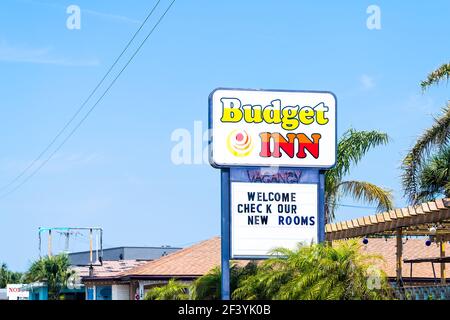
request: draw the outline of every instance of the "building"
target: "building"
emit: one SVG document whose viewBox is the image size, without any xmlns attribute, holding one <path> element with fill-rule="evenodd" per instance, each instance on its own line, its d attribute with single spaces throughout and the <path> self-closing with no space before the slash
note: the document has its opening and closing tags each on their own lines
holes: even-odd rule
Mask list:
<svg viewBox="0 0 450 320">
<path fill-rule="evenodd" d="M 102 261 L 137 260 L 154 260 L 159 258 L 163 256 L 181 249 L 176 247 L 167 246 L 155 247 L 131 247 L 124 246 L 120 247 L 115 247 L 111 248 L 103 249 L 101 256 L 102 256 Z M 90 251 L 79 252 L 69 253 L 69 258 L 71 265 L 77 266 L 86 265 L 90 265 Z M 93 252 L 93 257 L 96 261 L 97 259 L 98 252 Z"/>
<path fill-rule="evenodd" d="M 127 260 L 120 260 L 118 261 L 104 261 L 102 266 L 94 266 L 91 272 L 88 266 L 78 266 L 73 268 L 76 273 L 79 277 L 78 283 L 79 287 L 82 287 L 85 294 L 85 300 L 128 300 L 129 293 L 128 291 L 128 287 L 110 280 L 129 270 L 141 266 L 149 261 Z M 95 286 L 86 286 L 80 281 L 86 278 L 98 278 L 103 280 L 97 281 Z"/>
<path fill-rule="evenodd" d="M 117 295 L 111 294 L 112 299 L 117 298 L 120 300 L 137 300 L 142 299 L 146 291 L 155 286 L 167 282 L 171 279 L 175 279 L 187 282 L 190 282 L 205 274 L 213 268 L 220 265 L 221 257 L 221 248 L 220 237 L 215 237 L 162 257 L 156 260 L 147 262 L 123 272 L 116 274 L 87 276 L 82 278 L 82 282 L 86 287 L 88 291 L 97 291 L 106 288 Z M 89 298 L 95 297 L 90 295 Z"/>
<path fill-rule="evenodd" d="M 430 296 L 441 299 L 450 299 L 450 291 L 445 284 L 448 279 L 445 272 L 445 253 L 442 249 L 450 238 L 446 239 L 447 233 L 450 237 L 450 224 L 446 224 L 445 220 L 450 218 L 450 202 L 437 201 L 417 208 L 398 209 L 388 213 L 365 217 L 349 222 L 341 222 L 327 225 L 327 240 L 333 243 L 351 238 L 359 239 L 362 243 L 361 252 L 373 255 L 377 255 L 381 258 L 375 266 L 385 273 L 401 298 L 409 295 L 416 299 L 424 299 Z M 141 299 L 149 289 L 167 282 L 172 279 L 190 282 L 203 275 L 221 263 L 221 244 L 220 237 L 215 237 L 178 251 L 111 276 L 92 276 L 83 277 L 82 281 L 89 290 L 97 290 L 106 286 L 111 288 L 111 292 L 121 292 L 110 299 Z M 431 236 L 426 234 L 435 224 L 439 227 L 437 233 Z M 402 229 L 403 235 L 398 237 L 398 228 Z"/>
<path fill-rule="evenodd" d="M 366 250 L 381 254 L 386 262 L 383 268 L 391 279 L 397 296 L 402 299 L 409 298 L 420 300 L 425 299 L 450 299 L 450 287 L 446 270 L 446 266 L 450 261 L 450 256 L 446 256 L 446 247 L 450 239 L 450 199 L 438 199 L 416 205 L 340 222 L 333 223 L 326 225 L 326 239 L 331 242 L 347 239 L 365 237 L 367 244 L 371 243 L 373 238 L 390 238 L 384 243 L 378 239 L 373 241 L 374 245 Z M 395 269 L 395 279 L 393 273 Z"/>
<path fill-rule="evenodd" d="M 99 252 L 92 252 L 93 260 L 95 259 L 91 266 L 91 251 L 69 253 L 69 258 L 71 266 L 75 273 L 67 287 L 62 290 L 65 300 L 122 300 L 124 296 L 120 286 L 113 286 L 108 282 L 99 282 L 97 286 L 84 288 L 86 287 L 81 281 L 82 278 L 91 277 L 96 278 L 109 279 L 148 262 L 162 257 L 182 249 L 168 246 L 154 247 L 124 247 L 117 247 L 104 249 L 102 259 L 98 259 Z M 46 282 L 30 283 L 25 286 L 27 291 L 29 291 L 29 300 L 48 300 L 48 290 Z M 128 288 L 127 290 L 127 299 L 128 297 Z"/>
<path fill-rule="evenodd" d="M 378 265 L 386 274 L 392 282 L 396 281 L 397 274 L 396 265 L 396 239 L 390 238 L 367 238 L 368 243 L 362 245 L 361 251 L 368 254 L 380 255 L 382 258 Z M 402 276 L 403 282 L 407 284 L 412 283 L 432 284 L 440 282 L 440 264 L 436 263 L 434 273 L 432 263 L 422 263 L 414 264 L 411 271 L 411 263 L 404 263 L 402 270 Z M 440 252 L 439 244 L 433 243 L 427 247 L 426 238 L 405 238 L 403 241 L 403 256 L 405 261 L 423 258 L 430 258 L 439 256 Z"/>
<path fill-rule="evenodd" d="M 220 265 L 221 259 L 220 244 L 220 237 L 214 237 L 156 260 L 144 263 L 136 267 L 109 277 L 100 275 L 92 277 L 83 277 L 82 282 L 91 290 L 107 287 L 123 293 L 111 298 L 130 299 L 139 299 L 143 297 L 146 291 L 153 287 L 167 282 L 172 279 L 190 282 L 203 275 L 215 267 Z M 380 256 L 377 266 L 386 273 L 391 283 L 396 281 L 396 240 L 391 238 L 369 238 L 367 244 L 362 244 L 361 251 L 367 254 Z M 439 254 L 440 247 L 435 244 L 427 246 L 425 239 L 419 238 L 404 239 L 403 250 L 405 259 L 416 259 L 420 257 L 432 257 Z M 403 276 L 405 282 L 421 283 L 425 285 L 432 285 L 440 280 L 434 275 L 439 274 L 440 269 L 436 268 L 434 273 L 431 264 L 424 263 L 414 266 L 413 278 L 410 278 L 410 268 L 403 268 Z"/>
</svg>

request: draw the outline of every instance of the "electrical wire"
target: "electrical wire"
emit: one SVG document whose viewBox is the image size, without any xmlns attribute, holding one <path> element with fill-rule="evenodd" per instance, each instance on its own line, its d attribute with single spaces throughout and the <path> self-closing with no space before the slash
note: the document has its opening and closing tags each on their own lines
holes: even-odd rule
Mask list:
<svg viewBox="0 0 450 320">
<path fill-rule="evenodd" d="M 20 188 L 23 185 L 27 182 L 43 167 L 49 162 L 52 158 L 61 148 L 73 135 L 92 112 L 105 96 L 109 91 L 131 62 L 157 27 L 173 5 L 176 0 L 173 0 L 147 35 L 124 66 L 116 76 L 100 97 L 84 116 L 76 125 L 70 132 L 66 137 L 48 157 L 20 183 L 15 187 L 9 191 L 0 195 L 0 200 L 3 199 Z M 29 168 L 23 171 L 20 175 L 14 182 L 24 175 Z M 54 144 L 53 140 L 51 144 L 45 152 L 41 153 L 42 155 L 46 153 L 50 147 Z M 39 158 L 33 164 L 37 162 L 42 157 L 41 154 Z M 160 1 L 158 1 L 155 7 L 157 6 Z M 29 166 L 30 168 L 33 166 Z"/>
<path fill-rule="evenodd" d="M 100 81 L 85 100 L 68 121 L 40 154 L 18 175 L 7 184 L 1 187 L 0 186 L 0 190 L 4 190 L 13 184 L 18 180 L 30 169 L 35 165 L 54 144 L 76 118 L 99 88 L 117 64 L 146 23 L 153 13 L 159 4 L 161 0 L 158 0 L 150 12 L 146 17 L 140 26 L 129 41 L 125 47 Z"/>
<path fill-rule="evenodd" d="M 51 141 L 35 159 L 18 175 L 8 183 L 0 188 L 0 191 L 8 188 L 18 180 L 41 159 L 54 144 L 76 118 L 84 108 L 89 101 L 103 83 L 108 76 L 124 54 L 153 13 L 159 4 L 161 0 L 158 0 L 157 2 L 140 26 L 129 41 L 125 47 L 119 55 L 115 60 L 106 73 L 82 104 L 76 111 L 65 125 L 59 131 L 56 135 Z"/>
<path fill-rule="evenodd" d="M 353 205 L 343 204 L 338 204 L 335 206 L 347 207 L 351 208 L 368 209 L 377 209 L 376 207 L 364 206 Z"/>
</svg>

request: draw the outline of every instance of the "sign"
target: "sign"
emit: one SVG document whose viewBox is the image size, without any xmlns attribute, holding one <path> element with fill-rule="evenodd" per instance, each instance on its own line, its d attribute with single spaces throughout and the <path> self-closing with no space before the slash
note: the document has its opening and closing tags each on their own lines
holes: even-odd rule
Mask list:
<svg viewBox="0 0 450 320">
<path fill-rule="evenodd" d="M 299 243 L 309 244 L 323 242 L 325 238 L 325 175 L 323 170 L 333 167 L 336 161 L 337 144 L 336 131 L 337 104 L 336 97 L 330 92 L 307 91 L 221 89 L 216 89 L 209 95 L 209 117 L 210 139 L 209 161 L 212 166 L 221 170 L 221 295 L 223 300 L 230 300 L 230 259 L 261 259 L 269 257 L 273 249 L 280 248 L 295 249 Z"/>
<path fill-rule="evenodd" d="M 268 256 L 273 249 L 281 247 L 295 249 L 299 243 L 309 244 L 317 241 L 318 225 L 318 195 L 317 184 L 299 184 L 265 183 L 231 182 L 231 258 L 263 258 Z"/>
<path fill-rule="evenodd" d="M 9 300 L 28 300 L 29 298 L 29 291 L 24 289 L 25 284 L 7 284 L 7 295 Z"/>
<path fill-rule="evenodd" d="M 306 167 L 321 168 L 330 168 L 335 165 L 336 155 L 336 98 L 331 92 L 286 91 L 245 90 L 231 89 L 217 89 L 211 93 L 209 100 L 210 111 L 211 146 L 210 163 L 215 167 L 222 168 L 252 166 Z"/>
</svg>

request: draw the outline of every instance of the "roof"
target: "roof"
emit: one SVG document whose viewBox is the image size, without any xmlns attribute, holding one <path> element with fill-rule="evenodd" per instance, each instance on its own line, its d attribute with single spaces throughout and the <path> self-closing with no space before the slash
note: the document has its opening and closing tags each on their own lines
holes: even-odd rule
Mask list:
<svg viewBox="0 0 450 320">
<path fill-rule="evenodd" d="M 121 274 L 122 277 L 144 277 L 148 276 L 155 277 L 196 277 L 204 275 L 213 268 L 220 265 L 221 261 L 221 241 L 220 237 L 214 237 L 173 253 L 155 260 L 146 263 L 140 266 L 127 271 Z"/>
<path fill-rule="evenodd" d="M 115 250 L 120 249 L 118 250 L 125 249 L 181 249 L 181 247 L 173 247 L 168 245 L 166 246 L 118 246 L 114 247 L 104 248 L 103 251 L 108 250 Z M 83 251 L 72 252 L 68 254 L 83 253 L 90 253 L 89 249 L 84 251 Z"/>
<path fill-rule="evenodd" d="M 427 224 L 439 223 L 443 226 L 439 228 L 440 234 L 450 234 L 450 223 L 447 222 L 450 220 L 450 199 L 446 198 L 424 203 L 414 206 L 410 206 L 405 208 L 392 210 L 385 212 L 350 220 L 333 223 L 326 225 L 326 239 L 330 241 L 348 238 L 360 237 L 371 234 L 388 234 L 400 228 L 404 230 L 403 234 L 412 235 L 425 235 L 429 233 Z"/>
<path fill-rule="evenodd" d="M 396 239 L 392 238 L 368 238 L 368 244 L 361 247 L 363 253 L 379 255 L 385 260 L 377 263 L 380 268 L 384 270 L 388 277 L 392 278 L 396 278 Z M 411 260 L 419 258 L 423 259 L 427 258 L 427 259 L 439 257 L 440 253 L 440 250 L 438 245 L 434 243 L 430 246 L 425 246 L 425 239 L 403 239 L 403 260 Z M 434 278 L 432 267 L 431 263 L 413 263 L 413 278 Z M 403 263 L 402 274 L 406 282 L 410 275 L 410 263 Z M 435 267 L 436 277 L 440 277 L 440 264 L 436 262 Z"/>
<path fill-rule="evenodd" d="M 125 260 L 154 260 L 159 258 L 170 253 L 182 249 L 177 247 L 164 246 L 160 247 L 131 247 L 124 246 L 120 247 L 108 248 L 102 250 L 102 261 Z M 84 251 L 78 252 L 69 253 L 69 259 L 71 265 L 85 266 L 90 264 L 90 251 Z M 101 252 L 93 251 L 95 257 Z"/>
<path fill-rule="evenodd" d="M 128 270 L 129 270 L 144 264 L 148 261 L 130 260 L 121 260 L 117 261 L 103 261 L 103 266 L 93 266 L 93 277 L 89 277 L 89 266 L 82 266 L 72 267 L 72 271 L 73 270 L 82 278 L 112 278 Z"/>
</svg>

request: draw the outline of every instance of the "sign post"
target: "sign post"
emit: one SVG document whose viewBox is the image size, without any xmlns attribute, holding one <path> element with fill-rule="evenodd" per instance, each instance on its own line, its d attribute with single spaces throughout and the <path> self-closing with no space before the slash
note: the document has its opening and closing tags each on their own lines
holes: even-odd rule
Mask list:
<svg viewBox="0 0 450 320">
<path fill-rule="evenodd" d="M 336 159 L 336 98 L 331 92 L 222 89 L 217 89 L 209 96 L 210 162 L 213 167 L 221 169 L 221 269 L 222 273 L 221 292 L 223 300 L 230 300 L 230 259 L 264 259 L 270 257 L 272 250 L 279 247 L 294 249 L 299 243 L 310 244 L 325 241 L 325 170 L 334 166 Z"/>
<path fill-rule="evenodd" d="M 230 173 L 229 169 L 222 169 L 221 172 L 221 272 L 222 276 L 221 283 L 221 292 L 222 300 L 230 300 L 230 238 L 230 221 Z"/>
</svg>

